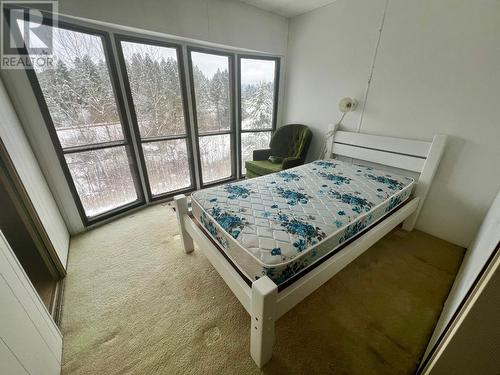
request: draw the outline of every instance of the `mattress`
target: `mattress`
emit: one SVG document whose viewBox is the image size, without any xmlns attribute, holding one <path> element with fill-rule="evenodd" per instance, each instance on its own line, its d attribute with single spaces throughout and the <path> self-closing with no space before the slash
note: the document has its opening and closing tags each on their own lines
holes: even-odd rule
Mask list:
<svg viewBox="0 0 500 375">
<path fill-rule="evenodd" d="M 239 271 L 252 281 L 266 274 L 279 286 L 338 249 L 341 245 L 403 204 L 410 196 L 415 183 L 412 178 L 391 173 L 386 171 L 335 160 L 319 160 L 298 167 L 252 179 L 217 186 L 192 193 L 192 214 L 205 229 Z"/>
</svg>

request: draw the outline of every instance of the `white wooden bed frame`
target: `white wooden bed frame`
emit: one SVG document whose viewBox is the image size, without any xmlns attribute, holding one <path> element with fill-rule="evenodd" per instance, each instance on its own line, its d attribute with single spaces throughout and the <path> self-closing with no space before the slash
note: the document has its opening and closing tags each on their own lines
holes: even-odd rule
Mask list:
<svg viewBox="0 0 500 375">
<path fill-rule="evenodd" d="M 417 185 L 409 202 L 342 249 L 342 250 L 310 271 L 280 292 L 276 284 L 268 277 L 264 276 L 253 282 L 251 288 L 225 258 L 190 215 L 186 196 L 180 194 L 174 198 L 184 251 L 188 253 L 193 251 L 195 242 L 221 276 L 251 317 L 250 352 L 252 358 L 259 367 L 263 366 L 271 359 L 274 340 L 274 329 L 275 321 L 304 299 L 388 233 L 399 224 L 403 222 L 403 229 L 411 231 L 414 227 L 443 153 L 446 142 L 446 135 L 435 135 L 432 142 L 387 137 L 342 131 L 338 131 L 334 128 L 331 144 L 327 147 L 327 155 L 336 155 L 419 173 Z"/>
</svg>

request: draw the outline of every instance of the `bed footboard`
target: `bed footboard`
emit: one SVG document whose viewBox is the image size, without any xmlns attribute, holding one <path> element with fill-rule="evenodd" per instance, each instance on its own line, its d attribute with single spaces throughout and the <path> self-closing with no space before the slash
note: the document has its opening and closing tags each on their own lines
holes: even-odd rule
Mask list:
<svg viewBox="0 0 500 375">
<path fill-rule="evenodd" d="M 183 247 L 186 253 L 193 252 L 195 241 L 200 251 L 205 255 L 250 315 L 250 355 L 260 369 L 271 359 L 275 337 L 275 321 L 282 316 L 350 263 L 391 230 L 415 213 L 419 205 L 420 198 L 414 198 L 365 234 L 348 245 L 340 252 L 303 276 L 284 290 L 278 293 L 278 286 L 267 276 L 263 276 L 253 282 L 250 287 L 189 215 L 187 199 L 184 195 L 178 195 L 174 199 Z"/>
</svg>

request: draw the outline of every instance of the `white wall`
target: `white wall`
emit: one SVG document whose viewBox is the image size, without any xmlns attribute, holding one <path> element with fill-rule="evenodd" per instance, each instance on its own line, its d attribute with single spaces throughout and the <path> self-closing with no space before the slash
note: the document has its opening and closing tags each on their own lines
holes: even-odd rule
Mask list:
<svg viewBox="0 0 500 375">
<path fill-rule="evenodd" d="M 59 259 L 63 267 L 66 269 L 69 244 L 69 233 L 50 190 L 35 157 L 3 84 L 0 78 L 0 136 L 6 148 L 19 176 L 48 235 L 57 253 Z"/>
<path fill-rule="evenodd" d="M 361 101 L 358 112 L 349 115 L 345 122 L 347 128 L 368 133 L 429 140 L 435 132 L 451 135 L 444 157 L 418 221 L 417 228 L 461 246 L 469 245 L 500 185 L 500 148 L 497 143 L 500 138 L 500 38 L 500 2 L 495 0 L 468 1 L 464 0 L 389 0 L 383 21 L 386 4 L 385 0 L 338 0 L 333 4 L 292 19 L 289 26 L 284 122 L 301 122 L 312 126 L 316 137 L 309 158 L 315 157 L 328 123 L 338 121 L 337 103 L 342 96 L 353 96 Z M 382 31 L 368 92 L 368 83 L 377 45 L 379 27 Z"/>
<path fill-rule="evenodd" d="M 0 360 L 0 374 L 17 375 L 25 374 L 54 375 L 60 374 L 62 354 L 62 335 L 53 320 L 0 230 Z"/>
<path fill-rule="evenodd" d="M 288 19 L 238 1 L 230 0 L 88 0 L 60 0 L 59 4 L 60 12 L 64 14 L 117 24 L 219 44 L 281 55 L 286 53 L 286 49 L 288 30 Z"/>
<path fill-rule="evenodd" d="M 205 43 L 248 51 L 256 51 L 276 55 L 285 55 L 287 47 L 288 23 L 287 19 L 246 4 L 230 0 L 89 0 L 85 1 L 75 0 L 59 0 L 59 12 L 65 15 L 78 18 L 75 22 L 86 25 L 90 24 L 111 31 L 123 31 L 152 35 L 186 42 Z M 75 233 L 82 231 L 84 227 L 53 146 L 31 86 L 24 71 L 20 70 L 2 70 L 0 73 L 37 158 L 56 199 L 69 231 Z"/>
</svg>

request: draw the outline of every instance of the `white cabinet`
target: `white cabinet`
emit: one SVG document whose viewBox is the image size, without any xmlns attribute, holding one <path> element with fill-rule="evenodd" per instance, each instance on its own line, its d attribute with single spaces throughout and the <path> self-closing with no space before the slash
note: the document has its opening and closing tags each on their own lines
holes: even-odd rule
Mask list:
<svg viewBox="0 0 500 375">
<path fill-rule="evenodd" d="M 60 374 L 62 351 L 62 336 L 50 315 L 18 261 L 2 233 L 0 231 L 0 374 L 10 374 L 53 375 Z"/>
</svg>

